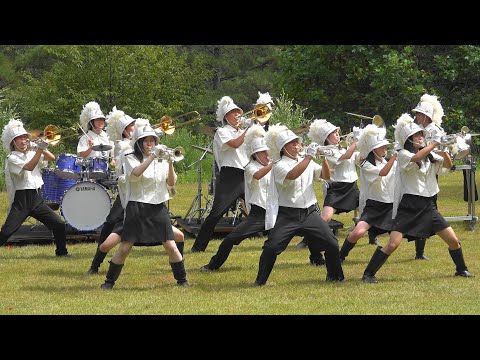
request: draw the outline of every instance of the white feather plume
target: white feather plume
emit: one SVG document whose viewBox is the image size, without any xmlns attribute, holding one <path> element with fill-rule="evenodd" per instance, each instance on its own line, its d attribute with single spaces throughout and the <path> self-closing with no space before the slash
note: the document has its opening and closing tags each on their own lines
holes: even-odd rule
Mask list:
<svg viewBox="0 0 480 360">
<path fill-rule="evenodd" d="M 247 154 L 251 154 L 252 152 L 252 147 L 251 149 L 252 142 L 255 138 L 264 137 L 265 137 L 266 133 L 266 132 L 262 126 L 257 124 L 254 124 L 249 128 L 244 141 Z"/>
<path fill-rule="evenodd" d="M 444 111 L 442 106 L 438 100 L 437 96 L 426 94 L 425 94 L 421 97 L 420 101 L 425 102 L 432 104 L 434 112 L 433 113 L 433 117 L 432 121 L 439 126 L 440 126 L 442 122 L 442 118 L 444 115 Z"/>
<path fill-rule="evenodd" d="M 4 150 L 8 153 L 10 152 L 10 144 L 13 139 L 11 139 L 11 134 L 13 133 L 13 129 L 16 128 L 23 128 L 23 123 L 19 120 L 15 119 L 11 119 L 4 127 L 2 134 L 2 141 Z"/>
<path fill-rule="evenodd" d="M 227 105 L 231 103 L 233 103 L 233 99 L 231 97 L 227 96 L 223 96 L 217 103 L 217 105 L 216 118 L 218 122 L 222 122 L 225 115 L 224 110 Z"/>
<path fill-rule="evenodd" d="M 273 102 L 271 97 L 268 92 L 266 93 L 261 93 L 259 90 L 258 94 L 259 96 L 257 100 L 256 104 L 268 104 Z"/>
<path fill-rule="evenodd" d="M 274 124 L 269 127 L 268 133 L 267 131 L 265 138 L 265 139 L 267 147 L 270 149 L 270 154 L 273 161 L 277 161 L 281 158 L 280 153 L 281 149 L 278 149 L 276 143 L 277 145 L 277 139 L 280 133 L 284 131 L 288 130 L 288 127 L 284 125 L 278 124 Z"/>
<path fill-rule="evenodd" d="M 97 102 L 91 101 L 84 106 L 80 115 L 80 123 L 83 129 L 86 131 L 88 130 L 88 124 L 90 120 L 90 116 L 91 112 L 97 110 L 101 111 L 100 106 Z"/>
<path fill-rule="evenodd" d="M 323 127 L 327 122 L 327 120 L 325 119 L 314 119 L 311 124 L 307 135 L 308 137 L 311 141 L 323 146 L 324 145 L 322 140 L 321 139 L 321 131 Z"/>
<path fill-rule="evenodd" d="M 119 110 L 118 111 L 115 105 L 112 110 L 106 117 L 107 129 L 106 131 L 110 139 L 111 140 L 115 142 L 115 141 L 123 139 L 122 138 L 122 134 L 118 132 L 118 127 L 117 125 L 119 121 L 125 114 L 123 111 Z"/>
<path fill-rule="evenodd" d="M 372 136 L 376 138 L 380 132 L 377 126 L 373 124 L 368 124 L 363 130 L 363 131 L 359 137 L 357 144 L 357 148 L 363 158 L 367 157 L 370 149 L 369 148 L 370 145 L 369 140 Z"/>
</svg>

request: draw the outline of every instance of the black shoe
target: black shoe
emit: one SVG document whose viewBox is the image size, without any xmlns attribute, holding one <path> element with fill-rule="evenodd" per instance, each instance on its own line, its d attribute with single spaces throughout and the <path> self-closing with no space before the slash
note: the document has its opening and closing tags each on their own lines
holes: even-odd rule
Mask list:
<svg viewBox="0 0 480 360">
<path fill-rule="evenodd" d="M 462 270 L 464 271 L 457 271 L 455 274 L 455 276 L 468 277 L 466 278 L 471 277 L 475 277 L 474 275 L 467 270 Z"/>
<path fill-rule="evenodd" d="M 256 281 L 255 281 L 253 285 L 253 286 L 258 287 L 264 286 L 266 284 L 264 283 L 260 283 Z"/>
<path fill-rule="evenodd" d="M 192 286 L 187 282 L 189 281 L 185 281 L 181 282 L 177 282 L 177 285 L 180 287 L 188 287 Z"/>
<path fill-rule="evenodd" d="M 192 246 L 191 253 L 198 253 L 205 252 L 205 250 L 200 250 L 193 247 Z"/>
<path fill-rule="evenodd" d="M 319 260 L 310 260 L 310 265 L 315 266 L 322 266 L 326 264 L 326 262 L 323 258 Z"/>
<path fill-rule="evenodd" d="M 370 283 L 378 283 L 378 280 L 374 277 L 376 276 L 364 275 L 363 274 L 362 280 L 363 282 Z"/>
<path fill-rule="evenodd" d="M 345 280 L 344 276 L 329 276 L 327 273 L 326 280 L 328 282 L 344 282 Z"/>
<path fill-rule="evenodd" d="M 210 267 L 209 266 L 208 264 L 203 266 L 200 269 L 200 271 L 205 272 L 210 272 L 218 270 L 219 269 L 214 269 Z"/>
<path fill-rule="evenodd" d="M 85 274 L 87 275 L 91 275 L 96 274 L 98 273 L 98 269 L 92 268 L 90 268 Z"/>
<path fill-rule="evenodd" d="M 108 283 L 103 283 L 100 287 L 100 288 L 105 290 L 109 290 L 113 289 L 114 284 Z"/>
<path fill-rule="evenodd" d="M 381 244 L 379 243 L 377 238 L 376 237 L 372 239 L 369 239 L 369 244 L 372 245 L 381 246 Z"/>
<path fill-rule="evenodd" d="M 423 255 L 417 256 L 419 255 L 415 256 L 415 259 L 418 260 L 427 260 L 427 261 L 431 259 Z"/>
<path fill-rule="evenodd" d="M 65 253 L 56 253 L 55 255 L 58 257 L 70 257 L 70 254 L 67 252 L 63 252 Z"/>
<path fill-rule="evenodd" d="M 299 249 L 303 249 L 307 247 L 307 243 L 304 238 L 302 241 L 297 244 L 296 248 Z"/>
</svg>

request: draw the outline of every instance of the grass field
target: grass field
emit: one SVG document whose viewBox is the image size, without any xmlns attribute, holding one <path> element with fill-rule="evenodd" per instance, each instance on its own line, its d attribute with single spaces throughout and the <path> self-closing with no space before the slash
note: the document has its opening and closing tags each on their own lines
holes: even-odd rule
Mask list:
<svg viewBox="0 0 480 360">
<path fill-rule="evenodd" d="M 279 256 L 266 286 L 258 288 L 252 286 L 256 276 L 261 247 L 265 238 L 252 238 L 235 247 L 226 263 L 218 272 L 202 273 L 198 269 L 208 262 L 220 243 L 219 239 L 212 240 L 205 253 L 189 254 L 194 239 L 187 234 L 185 261 L 190 288 L 180 288 L 176 285 L 163 247 L 137 247 L 133 249 L 113 290 L 105 291 L 98 288 L 104 279 L 112 253 L 108 255 L 98 275 L 85 276 L 95 251 L 96 243 L 90 242 L 69 243 L 70 258 L 55 258 L 53 244 L 0 247 L 0 315 L 35 314 L 224 314 L 459 314 L 480 314 L 480 237 L 477 230 L 473 231 L 470 223 L 452 222 L 451 224 L 461 241 L 468 269 L 478 277 L 469 279 L 454 277 L 455 268 L 444 242 L 437 236 L 428 239 L 425 254 L 432 259 L 428 261 L 414 260 L 414 244 L 405 240 L 377 274 L 379 284 L 366 284 L 360 281 L 364 269 L 375 249 L 366 238 L 361 239 L 343 265 L 346 281 L 342 283 L 325 283 L 326 268 L 309 266 L 308 250 L 296 250 L 296 244 L 302 239 L 295 236 L 286 251 Z M 467 215 L 467 203 L 463 201 L 462 173 L 455 172 L 440 179 L 439 209 L 445 217 Z M 184 216 L 197 191 L 197 184 L 178 184 L 176 197 L 170 204 L 171 213 Z M 337 237 L 341 245 L 353 222 L 351 213 L 333 217 L 346 225 L 338 231 Z M 4 222 L 6 215 L 6 197 L 4 192 L 1 196 L 0 221 Z M 383 245 L 387 238 L 382 236 L 378 239 Z M 318 185 L 317 194 L 321 199 L 321 191 Z"/>
</svg>

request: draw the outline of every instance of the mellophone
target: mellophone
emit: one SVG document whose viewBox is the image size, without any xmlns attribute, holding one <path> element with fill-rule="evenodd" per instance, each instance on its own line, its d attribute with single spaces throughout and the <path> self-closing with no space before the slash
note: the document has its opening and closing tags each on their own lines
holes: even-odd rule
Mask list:
<svg viewBox="0 0 480 360">
<path fill-rule="evenodd" d="M 84 231 L 95 230 L 103 224 L 111 209 L 112 201 L 107 189 L 114 189 L 118 182 L 116 173 L 108 169 L 108 159 L 99 157 L 81 158 L 71 154 L 62 154 L 58 156 L 55 168 L 42 168 L 42 178 L 45 184 L 41 187 L 43 200 L 52 207 L 59 204 L 60 212 L 66 222 L 77 230 Z"/>
</svg>

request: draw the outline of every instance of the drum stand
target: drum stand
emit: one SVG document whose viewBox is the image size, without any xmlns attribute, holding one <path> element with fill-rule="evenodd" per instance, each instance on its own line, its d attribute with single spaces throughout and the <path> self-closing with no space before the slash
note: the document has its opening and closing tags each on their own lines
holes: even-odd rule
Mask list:
<svg viewBox="0 0 480 360">
<path fill-rule="evenodd" d="M 202 190 L 202 174 L 201 162 L 209 151 L 207 148 L 202 154 L 198 160 L 190 165 L 189 167 L 197 163 L 197 181 L 198 185 L 197 190 L 197 194 L 194 199 L 191 205 L 184 218 L 187 222 L 187 224 L 191 224 L 192 220 L 197 213 L 198 215 L 196 222 L 200 225 L 202 217 L 206 214 L 208 207 L 210 201 L 207 197 L 203 195 Z M 206 200 L 206 208 L 202 208 L 202 199 Z M 211 203 L 210 206 L 211 209 Z"/>
<path fill-rule="evenodd" d="M 464 161 L 465 165 L 455 166 L 455 170 L 466 170 L 465 178 L 466 177 L 468 208 L 468 212 L 466 216 L 446 217 L 445 216 L 445 220 L 450 221 L 461 221 L 470 222 L 470 227 L 472 231 L 476 230 L 476 223 L 478 218 L 475 214 L 475 174 L 476 166 L 475 159 L 472 155 L 468 155 L 466 160 Z"/>
</svg>

